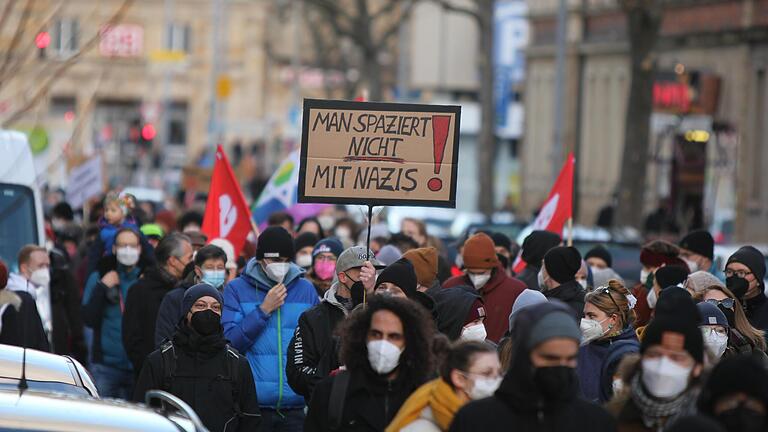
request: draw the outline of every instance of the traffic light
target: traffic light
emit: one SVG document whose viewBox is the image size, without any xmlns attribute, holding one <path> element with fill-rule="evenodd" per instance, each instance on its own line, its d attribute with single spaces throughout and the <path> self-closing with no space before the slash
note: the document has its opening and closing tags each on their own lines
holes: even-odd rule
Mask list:
<svg viewBox="0 0 768 432">
<path fill-rule="evenodd" d="M 49 32 L 45 31 L 40 31 L 35 37 L 35 45 L 38 49 L 38 58 L 42 59 L 45 58 L 45 49 L 50 45 L 51 41 L 51 36 Z"/>
<path fill-rule="evenodd" d="M 152 149 L 153 140 L 157 134 L 156 129 L 154 125 L 150 123 L 147 123 L 142 126 L 140 133 L 139 145 L 146 150 Z"/>
</svg>

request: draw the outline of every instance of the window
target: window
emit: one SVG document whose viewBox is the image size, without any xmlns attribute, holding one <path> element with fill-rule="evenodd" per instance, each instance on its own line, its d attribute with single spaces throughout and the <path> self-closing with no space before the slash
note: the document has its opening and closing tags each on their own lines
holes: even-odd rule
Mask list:
<svg viewBox="0 0 768 432">
<path fill-rule="evenodd" d="M 49 114 L 54 117 L 63 117 L 69 113 L 74 113 L 75 109 L 76 101 L 75 97 L 67 96 L 55 96 L 51 98 L 49 109 Z"/>
<path fill-rule="evenodd" d="M 0 183 L 0 258 L 7 263 L 15 263 L 17 254 L 20 248 L 27 244 L 38 244 L 37 220 L 36 218 L 34 196 L 30 188 L 23 185 Z"/>
<path fill-rule="evenodd" d="M 181 24 L 175 23 L 173 24 L 169 24 L 166 28 L 166 32 L 164 45 L 166 50 L 173 51 L 178 51 L 186 53 L 191 53 L 191 27 L 187 24 Z"/>
<path fill-rule="evenodd" d="M 59 19 L 54 24 L 53 30 L 51 33 L 52 41 L 51 46 L 52 50 L 56 55 L 63 56 L 67 56 L 75 53 L 78 49 L 79 26 L 77 19 Z"/>
<path fill-rule="evenodd" d="M 186 102 L 175 102 L 170 104 L 167 115 L 168 115 L 168 144 L 173 145 L 186 145 L 187 141 L 188 108 Z"/>
</svg>

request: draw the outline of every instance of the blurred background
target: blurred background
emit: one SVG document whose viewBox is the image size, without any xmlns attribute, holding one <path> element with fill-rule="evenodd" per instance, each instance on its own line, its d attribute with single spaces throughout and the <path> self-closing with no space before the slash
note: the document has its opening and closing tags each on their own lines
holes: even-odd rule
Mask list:
<svg viewBox="0 0 768 432">
<path fill-rule="evenodd" d="M 130 187 L 140 200 L 163 202 L 172 198 L 183 208 L 205 202 L 216 143 L 224 145 L 249 201 L 255 200 L 276 168 L 299 143 L 303 97 L 462 105 L 458 210 L 423 214 L 433 230 L 460 219 L 470 223 L 524 226 L 544 201 L 568 151 L 576 153 L 575 223 L 590 228 L 631 227 L 646 235 L 675 236 L 696 228 L 709 228 L 719 243 L 768 243 L 768 179 L 761 174 L 766 165 L 768 1 L 764 0 L 64 0 L 0 0 L 0 127 L 26 132 L 40 183 L 51 205 L 65 197 L 73 168 L 88 162 L 101 164 L 103 190 Z"/>
</svg>

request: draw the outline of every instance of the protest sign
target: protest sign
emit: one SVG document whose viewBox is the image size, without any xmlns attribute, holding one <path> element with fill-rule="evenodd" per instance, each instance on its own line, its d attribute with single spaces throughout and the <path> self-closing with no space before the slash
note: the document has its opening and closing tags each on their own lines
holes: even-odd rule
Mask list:
<svg viewBox="0 0 768 432">
<path fill-rule="evenodd" d="M 455 207 L 459 143 L 460 106 L 448 106 L 305 99 L 304 106 L 298 201 L 304 203 L 325 203 L 379 205 L 403 205 Z"/>
<path fill-rule="evenodd" d="M 86 161 L 80 165 L 72 169 L 69 173 L 66 190 L 66 199 L 73 208 L 81 208 L 88 199 L 98 196 L 103 192 L 104 188 L 101 156 L 97 155 Z"/>
</svg>

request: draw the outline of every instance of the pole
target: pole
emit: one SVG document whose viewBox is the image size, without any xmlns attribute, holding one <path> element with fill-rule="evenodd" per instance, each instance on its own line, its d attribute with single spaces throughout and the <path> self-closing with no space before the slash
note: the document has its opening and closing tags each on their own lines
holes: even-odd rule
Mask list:
<svg viewBox="0 0 768 432">
<path fill-rule="evenodd" d="M 208 137 L 209 145 L 215 148 L 218 143 L 219 128 L 218 121 L 218 114 L 217 85 L 220 69 L 222 45 L 221 42 L 221 34 L 223 7 L 224 0 L 213 0 L 212 3 L 213 28 L 211 32 L 212 36 L 211 53 L 211 66 L 209 87 L 210 97 L 208 127 Z"/>
<path fill-rule="evenodd" d="M 373 206 L 368 204 L 368 222 L 367 231 L 366 246 L 366 250 L 367 262 L 374 258 L 371 254 L 370 244 L 371 240 L 371 230 L 373 214 Z M 363 293 L 363 304 L 367 303 L 366 302 L 366 292 L 364 288 Z"/>
<path fill-rule="evenodd" d="M 557 42 L 556 57 L 555 96 L 554 105 L 555 109 L 554 118 L 554 143 L 551 156 L 553 178 L 557 178 L 561 161 L 561 157 L 564 152 L 563 132 L 563 128 L 565 104 L 565 59 L 566 43 L 567 21 L 567 9 L 566 0 L 559 0 L 559 7 L 557 17 L 557 25 L 556 38 Z"/>
<path fill-rule="evenodd" d="M 572 245 L 573 247 L 573 218 L 569 217 L 567 221 L 568 236 L 567 241 L 567 246 L 571 247 Z"/>
</svg>

